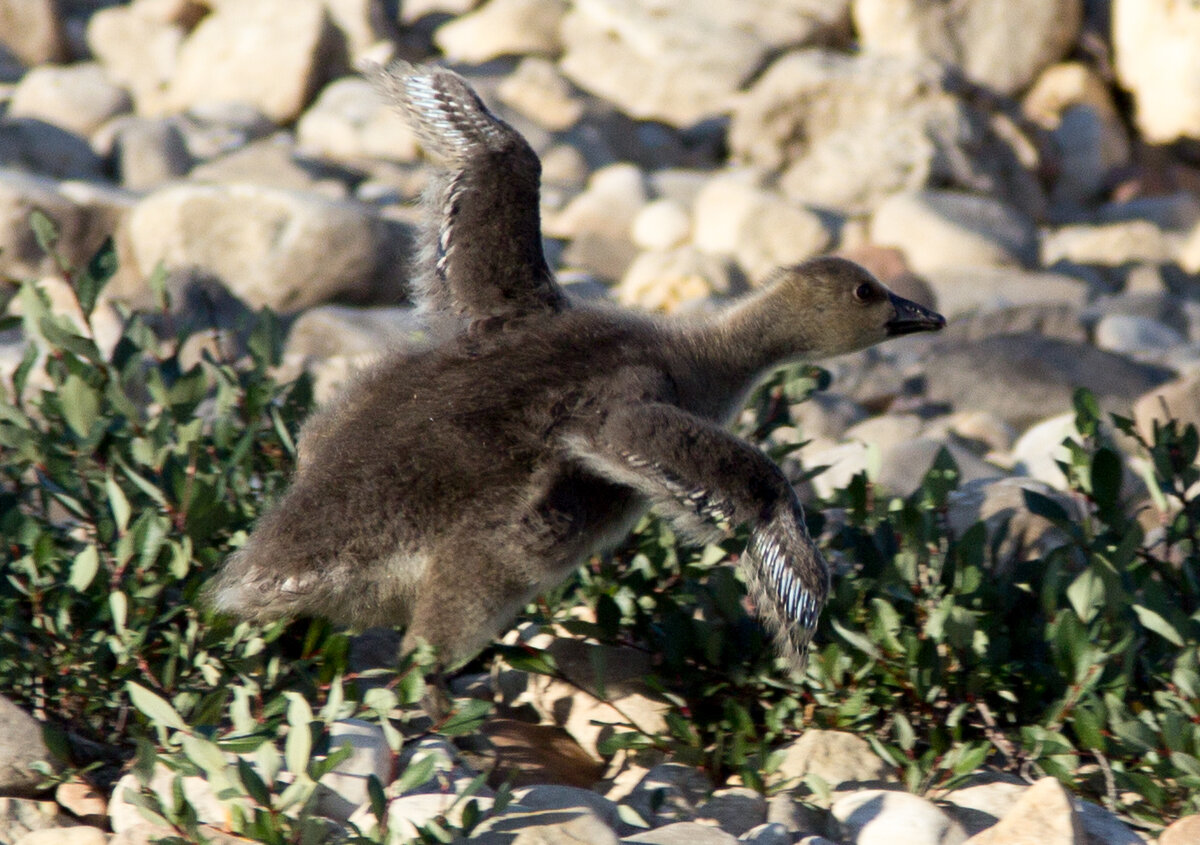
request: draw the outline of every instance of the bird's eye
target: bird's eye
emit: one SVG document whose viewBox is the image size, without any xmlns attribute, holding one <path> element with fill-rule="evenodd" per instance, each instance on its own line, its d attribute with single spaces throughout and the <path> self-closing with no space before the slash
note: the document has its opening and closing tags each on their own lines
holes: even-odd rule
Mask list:
<svg viewBox="0 0 1200 845">
<path fill-rule="evenodd" d="M 853 293 L 855 299 L 862 303 L 868 302 L 871 298 L 872 292 L 872 287 L 867 283 L 865 282 L 858 285 L 855 289 Z"/>
</svg>

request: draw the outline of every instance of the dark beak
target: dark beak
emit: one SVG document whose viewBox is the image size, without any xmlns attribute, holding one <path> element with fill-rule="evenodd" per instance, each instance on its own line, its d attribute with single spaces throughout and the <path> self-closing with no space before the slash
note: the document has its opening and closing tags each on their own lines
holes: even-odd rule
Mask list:
<svg viewBox="0 0 1200 845">
<path fill-rule="evenodd" d="M 896 313 L 886 324 L 888 336 L 893 337 L 926 331 L 936 331 L 945 327 L 946 321 L 943 316 L 910 300 L 889 293 L 890 300 Z"/>
</svg>

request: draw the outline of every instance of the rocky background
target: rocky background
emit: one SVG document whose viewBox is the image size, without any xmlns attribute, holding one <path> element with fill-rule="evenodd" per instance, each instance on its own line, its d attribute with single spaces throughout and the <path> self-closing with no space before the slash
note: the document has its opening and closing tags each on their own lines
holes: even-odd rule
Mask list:
<svg viewBox="0 0 1200 845">
<path fill-rule="evenodd" d="M 363 61 L 442 61 L 459 69 L 544 157 L 543 217 L 549 257 L 575 293 L 668 312 L 698 308 L 758 284 L 773 267 L 834 250 L 864 263 L 899 292 L 937 307 L 951 327 L 830 363 L 834 387 L 795 409 L 808 444 L 799 459 L 832 468 L 811 483 L 823 495 L 865 468 L 885 493 L 911 493 L 941 447 L 953 454 L 965 482 L 957 500 L 962 524 L 1020 512 L 1021 487 L 1053 495 L 1064 485 L 1055 450 L 1072 428 L 1071 393 L 1085 385 L 1111 410 L 1133 415 L 1144 430 L 1166 415 L 1200 424 L 1200 24 L 1200 5 L 1168 0 L 486 0 L 132 0 L 0 0 L 0 278 L 42 277 L 52 293 L 64 285 L 27 222 L 36 208 L 58 222 L 66 257 L 83 262 L 112 233 L 122 266 L 95 321 L 99 342 L 120 324 L 115 303 L 149 304 L 146 278 L 163 267 L 181 319 L 212 322 L 211 343 L 236 348 L 236 314 L 265 305 L 287 315 L 289 367 L 314 371 L 322 396 L 411 324 L 404 288 L 425 167 L 411 133 L 352 69 Z M 1074 801 L 1056 782 L 979 784 L 935 802 L 900 792 L 853 789 L 888 778 L 862 739 L 813 731 L 796 745 L 793 776 L 816 770 L 836 789 L 831 813 L 842 842 L 1019 842 L 1021 823 L 1048 842 L 1136 843 L 1143 840 L 1099 807 Z M 522 801 L 537 810 L 573 808 L 583 841 L 686 842 L 821 842 L 817 823 L 743 788 L 714 793 L 686 767 L 653 771 L 615 797 L 634 804 L 661 787 L 668 804 L 639 807 L 661 826 L 648 834 L 623 828 L 614 802 L 565 786 Z M 68 842 L 53 803 L 0 798 L 0 842 Z M 134 842 L 137 821 L 113 799 L 110 842 Z M 7 377 L 21 360 L 24 338 L 0 333 L 0 372 Z M 1200 819 L 1186 818 L 1161 835 L 1163 845 L 1200 841 Z M 70 804 L 62 805 L 82 820 L 103 816 L 106 806 Z M 105 842 L 109 834 L 86 824 L 69 841 Z M 521 841 L 567 842 L 563 831 Z M 0 733 L 21 734 L 15 713 Z M 1035 524 L 1031 542 L 1054 542 Z M 0 308 L 17 310 L 5 285 Z M 1147 494 L 1131 480 L 1129 501 Z"/>
</svg>

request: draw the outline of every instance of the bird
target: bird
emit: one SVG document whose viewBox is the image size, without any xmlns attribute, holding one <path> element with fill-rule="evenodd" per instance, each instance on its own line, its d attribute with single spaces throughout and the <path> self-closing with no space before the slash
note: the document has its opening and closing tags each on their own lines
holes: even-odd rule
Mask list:
<svg viewBox="0 0 1200 845">
<path fill-rule="evenodd" d="M 588 557 L 619 544 L 648 507 L 669 520 L 685 539 L 708 544 L 748 527 L 746 548 L 737 558 L 754 608 L 790 669 L 802 670 L 830 584 L 830 569 L 806 528 L 801 504 L 788 478 L 764 452 L 726 429 L 754 386 L 781 365 L 853 352 L 886 340 L 945 327 L 942 315 L 893 293 L 860 265 L 829 255 L 776 270 L 761 286 L 711 313 L 668 316 L 572 299 L 556 281 L 543 253 L 539 213 L 540 161 L 521 134 L 490 111 L 462 76 L 444 67 L 397 62 L 370 72 L 377 86 L 405 117 L 438 171 L 424 197 L 425 229 L 411 287 L 422 321 L 422 339 L 387 352 L 301 427 L 294 478 L 215 577 L 207 594 L 216 610 L 256 622 L 311 615 L 352 627 L 404 626 L 401 653 L 432 647 L 439 672 L 449 672 L 472 659 L 514 622 L 525 603 L 568 578 Z"/>
</svg>

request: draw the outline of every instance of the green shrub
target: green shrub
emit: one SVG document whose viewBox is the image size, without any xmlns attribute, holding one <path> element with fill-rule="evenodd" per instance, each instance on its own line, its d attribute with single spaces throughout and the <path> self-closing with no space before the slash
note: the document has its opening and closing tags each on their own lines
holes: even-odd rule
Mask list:
<svg viewBox="0 0 1200 845">
<path fill-rule="evenodd" d="M 767 637 L 744 608 L 744 588 L 731 564 L 746 538 L 702 549 L 680 547 L 665 525 L 650 516 L 618 552 L 594 560 L 525 617 L 651 653 L 656 667 L 650 680 L 673 704 L 666 735 L 616 734 L 608 747 L 654 747 L 707 769 L 719 782 L 734 774 L 766 789 L 776 747 L 812 725 L 856 731 L 866 737 L 915 790 L 951 785 L 983 764 L 1024 773 L 1048 773 L 1119 810 L 1154 821 L 1200 810 L 1200 520 L 1196 429 L 1168 422 L 1142 443 L 1162 534 L 1152 544 L 1119 497 L 1124 469 L 1090 396 L 1077 398 L 1079 439 L 1062 468 L 1091 515 L 1077 524 L 1054 501 L 1030 494 L 1027 505 L 1060 527 L 1069 543 L 998 578 L 992 570 L 998 542 L 980 525 L 952 538 L 943 518 L 958 471 L 943 453 L 917 492 L 905 499 L 881 497 L 862 475 L 807 514 L 812 532 L 843 565 L 820 628 L 805 684 L 784 676 Z M 307 841 L 325 830 L 300 822 L 316 782 L 338 757 L 327 741 L 329 721 L 355 714 L 377 720 L 398 752 L 400 739 L 390 721 L 420 697 L 420 671 L 403 672 L 393 690 L 362 695 L 346 672 L 347 637 L 323 623 L 304 621 L 261 628 L 214 618 L 197 600 L 203 584 L 282 487 L 293 464 L 296 430 L 312 399 L 308 379 L 280 385 L 271 377 L 283 335 L 278 320 L 264 311 L 246 329 L 246 354 L 236 362 L 203 354 L 193 363 L 181 352 L 191 332 L 160 338 L 154 316 L 123 312 L 121 337 L 107 354 L 92 339 L 91 317 L 98 294 L 116 268 L 110 245 L 84 268 L 67 268 L 85 324 L 54 313 L 37 283 L 25 282 L 17 293 L 23 316 L 0 327 L 22 326 L 31 343 L 0 408 L 0 687 L 56 727 L 61 751 L 105 781 L 131 760 L 144 777 L 157 759 L 182 775 L 204 772 L 239 807 L 238 829 L 260 842 Z M 761 440 L 789 422 L 787 407 L 828 381 L 820 370 L 805 368 L 780 373 L 754 394 L 748 435 Z M 184 840 L 201 836 L 184 800 L 167 803 L 142 793 L 146 812 L 169 823 Z M 550 661 L 511 648 L 486 651 L 477 667 L 500 657 L 531 670 L 554 672 Z M 34 226 L 46 249 L 53 250 L 54 230 L 40 217 Z M 471 707 L 451 730 L 472 731 L 481 713 Z M 284 759 L 302 787 L 279 778 L 275 758 Z M 163 310 L 168 304 L 161 275 L 150 280 Z M 234 752 L 259 761 L 254 769 L 222 755 Z M 1130 422 L 1116 417 L 1117 429 L 1137 439 Z M 592 623 L 572 611 L 582 602 L 592 610 Z M 372 798 L 382 815 L 382 784 Z"/>
</svg>

